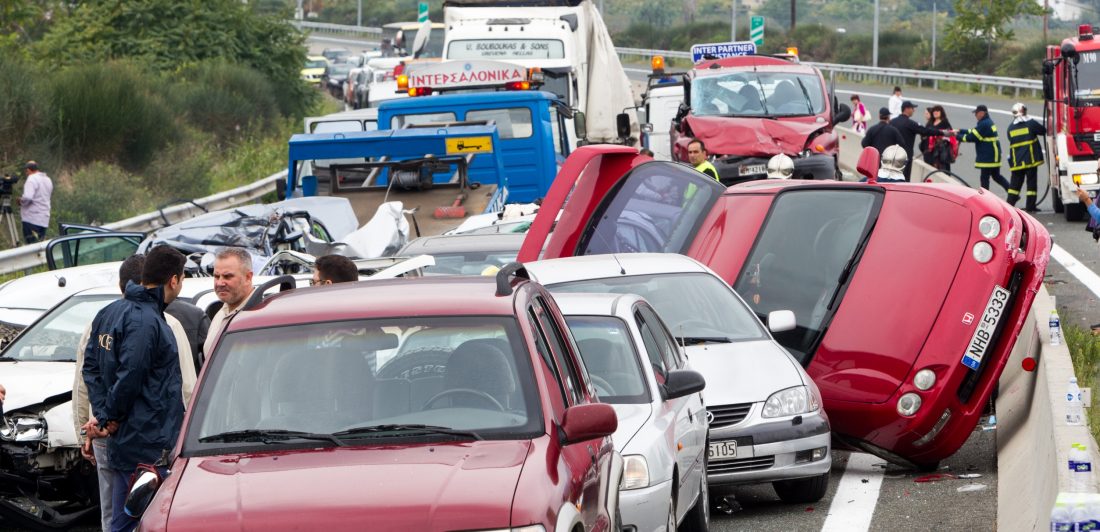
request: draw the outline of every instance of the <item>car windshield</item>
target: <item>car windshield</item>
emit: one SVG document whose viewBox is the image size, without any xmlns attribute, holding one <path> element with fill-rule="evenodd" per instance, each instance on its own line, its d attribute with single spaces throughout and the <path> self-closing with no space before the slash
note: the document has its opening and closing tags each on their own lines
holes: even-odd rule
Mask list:
<svg viewBox="0 0 1100 532">
<path fill-rule="evenodd" d="M 719 279 L 707 273 L 674 273 L 651 275 L 621 276 L 609 278 L 583 280 L 547 285 L 551 292 L 568 292 L 631 293 L 641 295 L 651 304 L 668 326 L 671 333 L 681 341 L 688 344 L 703 341 L 728 342 L 766 339 L 766 333 L 747 306 Z"/>
<path fill-rule="evenodd" d="M 329 76 L 346 76 L 350 70 L 351 66 L 345 63 L 337 64 L 329 66 Z"/>
<path fill-rule="evenodd" d="M 271 443 L 262 437 L 234 439 L 228 436 L 293 432 L 328 435 L 341 439 L 433 438 L 441 436 L 414 427 L 432 427 L 452 431 L 467 431 L 483 439 L 512 439 L 533 437 L 543 431 L 530 359 L 514 319 L 499 317 L 423 317 L 316 323 L 228 333 L 211 358 L 187 432 L 187 449 L 207 450 L 229 443 Z"/>
<path fill-rule="evenodd" d="M 327 68 L 327 62 L 323 60 L 306 60 L 305 68 L 309 69 L 320 68 Z"/>
<path fill-rule="evenodd" d="M 774 310 L 791 310 L 795 314 L 797 326 L 794 330 L 775 334 L 776 340 L 804 365 L 808 365 L 824 331 L 841 303 L 844 288 L 854 272 L 864 245 L 868 239 L 882 201 L 882 190 L 860 189 L 823 190 L 819 189 L 787 190 L 776 197 L 769 215 L 756 237 L 756 243 L 733 288 L 749 300 L 749 304 L 762 320 Z"/>
<path fill-rule="evenodd" d="M 487 268 L 491 266 L 500 268 L 515 260 L 518 254 L 518 250 L 509 250 L 507 251 L 481 251 L 454 253 L 433 253 L 428 251 L 435 259 L 435 265 L 425 267 L 424 275 L 479 275 Z"/>
<path fill-rule="evenodd" d="M 691 84 L 691 102 L 693 114 L 697 116 L 802 116 L 822 113 L 825 109 L 824 89 L 817 75 L 773 72 L 733 71 L 723 74 L 697 77 Z"/>
<path fill-rule="evenodd" d="M 566 320 L 580 350 L 582 358 L 600 401 L 611 404 L 644 404 L 650 401 L 647 386 L 638 361 L 638 357 L 627 326 L 621 319 L 609 316 L 568 316 Z"/>
<path fill-rule="evenodd" d="M 117 300 L 121 296 L 106 294 L 71 297 L 29 328 L 0 354 L 0 359 L 26 361 L 67 361 L 72 362 L 76 360 L 77 349 L 81 349 L 80 338 L 99 311 L 111 302 Z"/>
</svg>

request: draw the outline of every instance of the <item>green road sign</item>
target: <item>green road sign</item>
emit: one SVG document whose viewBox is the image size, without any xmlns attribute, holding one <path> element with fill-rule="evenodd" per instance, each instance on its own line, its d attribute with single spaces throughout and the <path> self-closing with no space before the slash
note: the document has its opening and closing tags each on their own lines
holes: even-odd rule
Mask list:
<svg viewBox="0 0 1100 532">
<path fill-rule="evenodd" d="M 417 21 L 420 22 L 429 21 L 429 6 L 427 2 L 419 2 L 418 7 L 418 17 Z"/>
<path fill-rule="evenodd" d="M 750 30 L 749 32 L 750 40 L 758 47 L 763 45 L 764 33 L 764 22 L 765 20 L 763 16 L 752 16 L 750 20 Z"/>
</svg>

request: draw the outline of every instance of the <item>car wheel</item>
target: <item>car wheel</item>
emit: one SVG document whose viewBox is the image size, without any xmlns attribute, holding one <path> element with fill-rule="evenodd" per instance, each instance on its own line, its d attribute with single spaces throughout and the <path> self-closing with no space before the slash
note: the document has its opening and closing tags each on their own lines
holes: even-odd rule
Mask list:
<svg viewBox="0 0 1100 532">
<path fill-rule="evenodd" d="M 709 500 L 709 486 L 707 478 L 707 458 L 705 455 L 699 496 L 695 504 L 685 517 L 685 520 L 679 528 L 680 532 L 705 532 L 709 530 L 710 507 Z"/>
<path fill-rule="evenodd" d="M 819 501 L 824 495 L 828 486 L 829 472 L 815 477 L 791 480 L 777 481 L 773 482 L 773 488 L 780 499 L 787 503 L 809 503 Z"/>
<path fill-rule="evenodd" d="M 1085 205 L 1081 203 L 1076 203 L 1072 204 L 1064 204 L 1064 215 L 1066 220 L 1070 222 L 1076 222 L 1084 220 L 1086 213 L 1087 213 Z"/>
<path fill-rule="evenodd" d="M 677 526 L 676 506 L 677 492 L 674 485 L 670 497 L 668 515 L 666 521 L 666 526 L 665 528 L 666 532 L 672 532 L 676 530 Z"/>
<path fill-rule="evenodd" d="M 936 461 L 934 462 L 924 463 L 920 463 L 914 464 L 916 469 L 921 472 L 929 473 L 934 472 L 938 470 L 940 465 L 940 461 Z"/>
</svg>

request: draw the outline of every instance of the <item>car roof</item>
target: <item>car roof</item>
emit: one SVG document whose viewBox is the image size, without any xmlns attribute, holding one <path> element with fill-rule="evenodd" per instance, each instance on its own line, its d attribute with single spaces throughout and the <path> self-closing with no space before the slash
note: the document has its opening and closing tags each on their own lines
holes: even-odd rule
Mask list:
<svg viewBox="0 0 1100 532">
<path fill-rule="evenodd" d="M 634 294 L 598 293 L 560 293 L 553 296 L 563 315 L 570 316 L 590 315 L 603 316 L 616 316 L 629 319 L 632 307 L 636 302 L 644 301 L 644 297 Z"/>
<path fill-rule="evenodd" d="M 850 189 L 858 189 L 862 187 L 875 187 L 887 191 L 915 192 L 934 196 L 956 202 L 961 204 L 972 197 L 989 193 L 984 189 L 974 189 L 957 185 L 924 183 L 878 183 L 872 184 L 853 182 L 792 180 L 779 179 L 764 179 L 737 184 L 727 189 L 724 195 L 747 194 L 775 194 L 790 188 L 811 188 L 834 187 Z"/>
<path fill-rule="evenodd" d="M 519 251 L 525 237 L 524 233 L 507 233 L 473 234 L 459 233 L 461 234 L 428 236 L 419 238 L 409 242 L 397 255 L 414 255 L 438 253 L 450 253 L 476 251 L 492 252 L 497 251 Z"/>
<path fill-rule="evenodd" d="M 797 63 L 787 59 L 762 55 L 746 55 L 705 61 L 701 62 L 693 67 L 691 71 L 695 76 L 706 76 L 734 71 L 746 71 L 750 69 L 774 72 L 788 72 L 813 74 L 817 73 L 816 69 L 808 65 Z"/>
<path fill-rule="evenodd" d="M 666 273 L 695 273 L 702 272 L 711 273 L 709 269 L 693 259 L 679 254 L 663 253 L 629 253 L 609 255 L 591 255 L 542 260 L 524 264 L 530 278 L 546 286 L 580 280 L 607 278 L 628 275 L 648 275 Z"/>
<path fill-rule="evenodd" d="M 270 298 L 255 309 L 241 312 L 231 323 L 230 330 L 238 330 L 330 321 L 347 321 L 361 319 L 418 316 L 513 315 L 513 295 L 496 297 L 496 279 L 492 276 L 441 276 L 417 278 L 354 282 L 286 291 Z"/>
</svg>

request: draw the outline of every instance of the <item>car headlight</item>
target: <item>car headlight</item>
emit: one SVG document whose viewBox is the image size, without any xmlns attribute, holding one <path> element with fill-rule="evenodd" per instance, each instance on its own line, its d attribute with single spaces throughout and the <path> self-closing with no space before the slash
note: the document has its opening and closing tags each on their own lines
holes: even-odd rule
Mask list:
<svg viewBox="0 0 1100 532">
<path fill-rule="evenodd" d="M 979 232 L 987 239 L 991 239 L 995 238 L 999 235 L 1001 228 L 999 221 L 994 216 L 985 216 L 980 219 L 978 226 Z"/>
<path fill-rule="evenodd" d="M 993 248 L 988 242 L 980 241 L 975 243 L 972 250 L 972 255 L 975 260 L 983 264 L 988 263 L 993 257 Z"/>
<path fill-rule="evenodd" d="M 913 415 L 920 409 L 922 402 L 920 396 L 915 393 L 910 392 L 903 395 L 899 398 L 897 405 L 897 411 L 900 415 L 908 417 Z"/>
<path fill-rule="evenodd" d="M 45 420 L 41 417 L 23 416 L 13 416 L 9 417 L 5 417 L 0 428 L 0 439 L 7 441 L 22 442 L 29 442 L 40 441 L 46 439 L 47 433 L 47 428 Z"/>
<path fill-rule="evenodd" d="M 762 417 L 767 418 L 783 417 L 816 411 L 820 406 L 820 402 L 815 394 L 807 386 L 797 386 L 776 392 L 767 399 L 763 408 Z"/>
<path fill-rule="evenodd" d="M 643 456 L 639 455 L 628 455 L 623 456 L 624 464 L 624 473 L 622 482 L 620 487 L 624 490 L 636 489 L 648 487 L 650 482 L 647 462 Z"/>
<path fill-rule="evenodd" d="M 1100 181 L 1100 177 L 1095 173 L 1087 173 L 1083 174 L 1072 174 L 1073 183 L 1083 185 L 1089 185 L 1096 184 Z"/>
<path fill-rule="evenodd" d="M 915 386 L 920 390 L 924 391 L 928 390 L 934 386 L 936 381 L 936 375 L 934 371 L 929 369 L 923 369 L 918 371 L 913 380 Z"/>
</svg>

